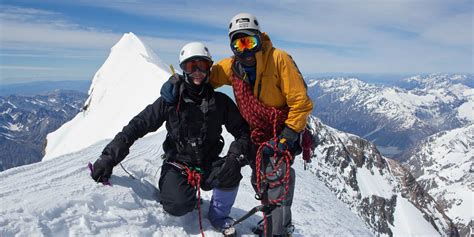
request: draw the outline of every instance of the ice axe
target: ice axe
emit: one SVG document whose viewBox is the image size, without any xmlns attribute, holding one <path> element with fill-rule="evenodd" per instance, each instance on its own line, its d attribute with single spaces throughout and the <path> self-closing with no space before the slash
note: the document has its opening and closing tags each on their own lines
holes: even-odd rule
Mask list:
<svg viewBox="0 0 474 237">
<path fill-rule="evenodd" d="M 272 204 L 261 204 L 263 205 L 256 206 L 254 207 L 244 215 L 240 218 L 234 221 L 231 226 L 234 226 L 242 222 L 247 219 L 254 214 L 261 211 L 267 213 L 271 212 L 272 210 L 276 208 L 276 205 Z"/>
</svg>

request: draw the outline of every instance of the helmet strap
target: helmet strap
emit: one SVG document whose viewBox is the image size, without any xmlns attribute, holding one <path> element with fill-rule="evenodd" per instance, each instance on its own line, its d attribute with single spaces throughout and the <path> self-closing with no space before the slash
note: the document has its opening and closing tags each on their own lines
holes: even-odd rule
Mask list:
<svg viewBox="0 0 474 237">
<path fill-rule="evenodd" d="M 199 100 L 206 96 L 206 95 L 205 91 L 208 84 L 209 78 L 209 72 L 208 72 L 202 84 L 198 85 L 194 84 L 190 75 L 186 73 L 184 73 L 185 82 L 184 84 L 185 88 L 187 91 L 190 98 L 194 100 Z"/>
</svg>

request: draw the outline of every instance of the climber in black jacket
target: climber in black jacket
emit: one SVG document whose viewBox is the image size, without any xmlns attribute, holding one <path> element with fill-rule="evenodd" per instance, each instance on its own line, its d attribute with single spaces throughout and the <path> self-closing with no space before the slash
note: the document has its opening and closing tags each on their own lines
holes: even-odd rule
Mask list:
<svg viewBox="0 0 474 237">
<path fill-rule="evenodd" d="M 213 197 L 211 201 L 208 217 L 213 226 L 221 230 L 230 225 L 231 220 L 228 216 L 235 199 L 241 177 L 240 170 L 246 163 L 246 153 L 250 143 L 248 126 L 241 116 L 238 109 L 233 101 L 223 93 L 215 92 L 208 82 L 212 59 L 207 47 L 200 43 L 194 42 L 184 46 L 180 53 L 180 65 L 183 71 L 183 76 L 173 75 L 183 77 L 185 82 L 179 85 L 179 103 L 171 105 L 160 97 L 153 104 L 149 105 L 129 122 L 104 149 L 99 159 L 94 163 L 91 175 L 96 182 L 107 182 L 111 175 L 113 167 L 120 163 L 129 153 L 129 149 L 135 141 L 150 132 L 156 131 L 166 120 L 167 137 L 163 144 L 165 155 L 159 182 L 160 194 L 160 200 L 165 211 L 176 216 L 181 216 L 193 210 L 196 204 L 196 189 L 188 181 L 188 174 L 185 170 L 199 170 L 202 176 L 200 185 L 203 190 L 213 189 Z M 235 137 L 225 157 L 220 159 L 219 155 L 223 148 L 222 125 Z"/>
</svg>

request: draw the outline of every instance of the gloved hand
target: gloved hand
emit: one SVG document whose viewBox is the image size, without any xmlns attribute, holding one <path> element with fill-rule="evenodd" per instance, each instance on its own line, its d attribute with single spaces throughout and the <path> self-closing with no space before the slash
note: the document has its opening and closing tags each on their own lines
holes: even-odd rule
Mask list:
<svg viewBox="0 0 474 237">
<path fill-rule="evenodd" d="M 276 145 L 277 153 L 278 154 L 280 154 L 287 150 L 289 150 L 289 148 L 288 144 L 285 139 L 278 139 L 278 144 Z M 274 152 L 273 147 L 275 147 L 275 142 L 274 140 L 270 140 L 267 142 L 271 145 L 269 146 L 265 146 L 263 149 L 263 154 L 266 156 L 270 157 L 274 155 Z"/>
<path fill-rule="evenodd" d="M 282 153 L 287 150 L 291 152 L 290 153 L 294 154 L 299 146 L 298 141 L 299 135 L 300 134 L 287 127 L 285 127 L 277 138 L 278 144 L 276 144 L 277 153 L 281 154 Z M 263 149 L 263 154 L 266 156 L 273 156 L 274 152 L 273 147 L 275 147 L 275 140 L 272 139 L 267 142 L 272 146 L 265 146 Z"/>
<path fill-rule="evenodd" d="M 225 158 L 220 158 L 220 157 L 215 161 L 213 162 L 211 166 L 209 175 L 206 178 L 203 184 L 201 184 L 201 188 L 206 191 L 210 190 L 219 186 L 220 183 L 218 179 L 218 175 L 221 169 L 221 168 L 225 161 Z"/>
<path fill-rule="evenodd" d="M 172 105 L 176 104 L 178 102 L 179 94 L 179 89 L 180 85 L 184 80 L 183 76 L 182 76 L 178 74 L 173 74 L 162 86 L 160 92 L 161 97 L 168 103 Z"/>
<path fill-rule="evenodd" d="M 218 174 L 217 173 L 217 177 L 219 181 L 219 187 L 222 188 L 232 188 L 237 186 L 242 178 L 241 171 L 242 163 L 239 159 L 238 155 L 233 153 L 229 153 L 226 157 L 224 162 Z"/>
<path fill-rule="evenodd" d="M 91 174 L 92 179 L 93 179 L 97 182 L 107 183 L 110 178 L 112 174 L 112 170 L 114 166 L 113 163 L 112 159 L 109 159 L 111 158 L 105 156 L 101 156 L 99 159 L 94 162 L 93 167 Z"/>
</svg>

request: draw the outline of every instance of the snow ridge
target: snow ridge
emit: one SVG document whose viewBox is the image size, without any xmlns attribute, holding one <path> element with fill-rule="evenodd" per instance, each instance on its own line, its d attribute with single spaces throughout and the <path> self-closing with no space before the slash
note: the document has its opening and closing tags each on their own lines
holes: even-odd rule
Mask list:
<svg viewBox="0 0 474 237">
<path fill-rule="evenodd" d="M 176 218 L 166 214 L 157 201 L 156 191 L 157 171 L 161 164 L 161 145 L 165 136 L 163 129 L 136 142 L 124 164 L 139 180 L 131 180 L 120 169 L 116 169 L 112 179 L 113 187 L 105 187 L 91 181 L 85 166 L 88 161 L 94 161 L 105 145 L 130 119 L 158 97 L 160 87 L 169 75 L 160 59 L 132 33 L 125 35 L 112 49 L 110 56 L 95 75 L 84 110 L 58 130 L 48 136 L 48 144 L 43 162 L 0 173 L 0 177 L 5 186 L 0 187 L 0 196 L 8 208 L 0 211 L 0 225 L 4 226 L 2 235 L 31 235 L 39 232 L 45 235 L 119 235 L 178 236 L 199 234 L 195 212 Z M 448 235 L 456 231 L 451 222 L 432 200 L 404 170 L 397 162 L 382 157 L 373 144 L 356 136 L 339 132 L 313 119 L 313 129 L 318 132 L 313 139 L 318 141 L 313 166 L 309 172 L 304 171 L 301 159 L 297 157 L 294 166 L 297 171 L 297 183 L 293 211 L 297 230 L 296 235 L 308 236 L 321 235 L 371 235 L 375 233 L 379 235 Z M 259 203 L 254 198 L 254 192 L 247 178 L 242 184 L 232 216 L 237 217 Z M 376 91 L 380 90 L 354 79 L 334 83 L 343 83 L 351 102 L 367 88 Z M 239 228 L 243 234 L 250 234 L 249 229 L 259 218 L 255 216 Z M 204 225 L 207 235 L 218 236 L 206 221 Z M 250 177 L 250 170 L 247 166 L 243 172 L 244 177 Z M 225 137 L 227 147 L 232 139 L 227 133 Z M 210 193 L 203 193 L 204 199 L 209 200 Z M 395 103 L 385 99 L 381 101 L 389 105 Z M 407 222 L 406 213 L 412 215 Z M 360 100 L 361 105 L 366 105 L 366 101 Z M 202 210 L 206 211 L 206 201 Z M 405 223 L 415 223 L 414 227 Z"/>
<path fill-rule="evenodd" d="M 468 224 L 474 217 L 472 210 L 474 203 L 474 199 L 473 195 L 474 189 L 474 178 L 472 174 L 474 161 L 474 123 L 467 126 L 435 134 L 422 141 L 413 151 L 409 159 L 405 165 L 413 174 L 417 180 L 429 194 L 435 198 L 437 202 L 441 204 L 446 213 L 450 216 L 459 228 L 462 235 L 469 232 Z"/>
<path fill-rule="evenodd" d="M 89 92 L 89 96 L 82 111 L 72 120 L 65 124 L 55 132 L 48 135 L 46 151 L 43 160 L 48 160 L 58 156 L 85 148 L 100 140 L 111 138 L 134 116 L 148 105 L 154 102 L 159 96 L 159 91 L 162 85 L 170 76 L 165 66 L 156 54 L 137 37 L 132 32 L 124 35 L 118 43 L 114 45 L 109 56 L 103 65 L 94 76 Z"/>
<path fill-rule="evenodd" d="M 138 140 L 132 147 L 129 155 L 122 164 L 138 179 L 133 181 L 119 166 L 115 168 L 111 179 L 112 187 L 95 183 L 90 177 L 86 166 L 87 162 L 95 160 L 109 140 L 99 142 L 85 149 L 50 160 L 11 169 L 1 173 L 0 197 L 2 201 L 0 212 L 0 236 L 86 236 L 200 236 L 197 210 L 180 217 L 171 216 L 165 212 L 159 202 L 156 185 L 162 160 L 160 156 L 162 150 L 160 144 L 164 141 L 165 131 Z M 294 163 L 297 182 L 293 207 L 296 230 L 294 236 L 374 236 L 361 220 L 340 201 L 334 195 L 328 188 L 311 173 L 303 170 L 301 159 Z M 253 207 L 259 205 L 259 201 L 254 199 L 254 191 L 249 181 L 251 172 L 248 166 L 243 169 L 244 178 L 241 182 L 237 199 L 231 213 L 232 217 L 237 218 L 243 215 Z M 221 236 L 220 232 L 216 232 L 206 218 L 211 192 L 202 192 L 203 201 L 203 226 L 206 236 Z M 241 235 L 251 235 L 251 228 L 261 219 L 261 215 L 255 215 L 236 227 Z M 223 151 L 227 151 L 232 135 L 225 133 L 226 146 Z"/>
<path fill-rule="evenodd" d="M 429 195 L 425 193 L 411 175 L 396 161 L 381 156 L 375 145 L 357 136 L 341 132 L 325 125 L 318 119 L 312 117 L 312 130 L 317 132 L 313 140 L 319 145 L 315 146 L 313 161 L 310 165 L 310 170 L 332 190 L 340 200 L 347 204 L 352 210 L 360 216 L 373 231 L 380 235 L 410 236 L 415 235 L 440 236 L 450 236 L 458 232 L 450 220 Z"/>
<path fill-rule="evenodd" d="M 468 81 L 469 77 L 465 75 L 446 75 L 432 74 L 434 75 L 412 77 L 405 80 L 407 84 L 402 87 L 392 86 L 383 86 L 367 83 L 355 78 L 335 78 L 324 80 L 314 80 L 309 83 L 311 85 L 308 93 L 318 106 L 313 114 L 321 119 L 330 126 L 356 134 L 375 143 L 384 155 L 404 160 L 402 153 L 419 141 L 424 138 L 438 132 L 474 123 L 474 88 L 459 82 Z"/>
<path fill-rule="evenodd" d="M 399 123 L 399 129 L 406 129 L 416 126 L 440 126 L 449 115 L 443 114 L 441 107 L 445 106 L 456 107 L 460 107 L 466 102 L 465 110 L 458 116 L 468 122 L 474 122 L 474 113 L 471 113 L 474 100 L 474 89 L 461 84 L 455 84 L 448 80 L 444 80 L 440 83 L 437 76 L 427 78 L 418 76 L 406 80 L 411 81 L 416 80 L 424 82 L 425 87 L 408 90 L 397 87 L 386 87 L 369 84 L 354 78 L 339 78 L 321 81 L 317 84 L 323 89 L 325 93 L 334 93 L 339 96 L 334 97 L 341 102 L 349 102 L 353 104 L 352 106 L 361 107 L 370 114 L 384 117 L 389 120 L 396 121 Z M 454 81 L 460 75 L 456 75 L 452 77 Z"/>
</svg>

